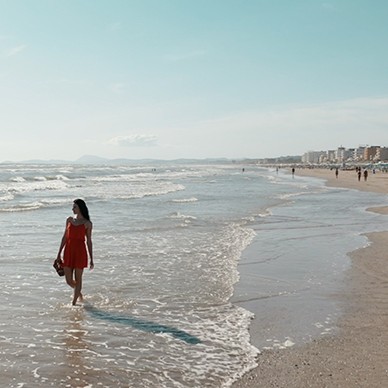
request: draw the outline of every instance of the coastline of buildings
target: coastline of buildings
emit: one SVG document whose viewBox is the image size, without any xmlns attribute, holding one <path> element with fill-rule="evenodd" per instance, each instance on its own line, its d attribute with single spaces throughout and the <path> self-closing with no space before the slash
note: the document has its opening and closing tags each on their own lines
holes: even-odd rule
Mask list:
<svg viewBox="0 0 388 388">
<path fill-rule="evenodd" d="M 309 151 L 303 154 L 301 158 L 301 162 L 304 163 L 320 164 L 325 163 L 364 163 L 373 164 L 381 162 L 388 162 L 388 148 L 380 146 L 361 146 L 357 148 L 347 148 L 340 146 L 336 150 L 320 151 Z"/>
<path fill-rule="evenodd" d="M 266 158 L 257 160 L 258 164 L 267 165 L 293 165 L 311 166 L 315 165 L 344 167 L 361 166 L 365 168 L 379 167 L 386 168 L 388 167 L 388 147 L 382 146 L 360 146 L 356 148 L 346 148 L 341 146 L 336 149 L 324 151 L 306 151 L 303 155 L 291 156 L 284 156 L 273 158 Z"/>
</svg>

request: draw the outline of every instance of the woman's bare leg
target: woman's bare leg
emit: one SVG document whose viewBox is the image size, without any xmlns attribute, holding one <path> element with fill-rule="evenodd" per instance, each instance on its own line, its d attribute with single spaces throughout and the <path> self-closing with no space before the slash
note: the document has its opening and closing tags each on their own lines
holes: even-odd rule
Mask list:
<svg viewBox="0 0 388 388">
<path fill-rule="evenodd" d="M 82 288 L 82 282 L 83 268 L 75 268 L 74 272 L 75 274 L 75 281 L 74 292 L 73 305 L 75 305 L 79 297 L 82 301 L 82 296 L 81 292 Z"/>
<path fill-rule="evenodd" d="M 73 269 L 69 267 L 64 267 L 65 278 L 66 282 L 70 287 L 75 288 L 75 282 L 73 278 Z"/>
</svg>

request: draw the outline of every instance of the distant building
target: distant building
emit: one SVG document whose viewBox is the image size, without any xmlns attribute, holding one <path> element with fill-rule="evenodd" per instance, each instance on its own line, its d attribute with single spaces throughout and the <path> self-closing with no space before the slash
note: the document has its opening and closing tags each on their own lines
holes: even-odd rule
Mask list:
<svg viewBox="0 0 388 388">
<path fill-rule="evenodd" d="M 345 161 L 354 161 L 354 154 L 355 150 L 354 148 L 350 148 L 345 151 Z"/>
<path fill-rule="evenodd" d="M 354 161 L 363 161 L 364 159 L 365 146 L 361 146 L 357 148 L 354 151 L 353 157 Z"/>
<path fill-rule="evenodd" d="M 381 147 L 375 146 L 367 146 L 369 147 L 365 147 L 364 152 L 364 161 L 373 161 L 376 156 L 377 150 Z"/>
<path fill-rule="evenodd" d="M 378 161 L 388 161 L 388 148 L 386 147 L 379 147 L 377 151 L 376 150 L 375 160 Z"/>
<path fill-rule="evenodd" d="M 346 148 L 341 146 L 342 147 L 338 147 L 336 151 L 335 158 L 337 162 L 344 162 L 346 159 L 346 154 L 345 156 Z"/>
<path fill-rule="evenodd" d="M 328 162 L 335 162 L 336 160 L 336 151 L 334 150 L 331 150 L 327 151 L 327 156 Z"/>
<path fill-rule="evenodd" d="M 305 163 L 317 164 L 320 163 L 320 159 L 321 157 L 326 155 L 327 154 L 323 151 L 309 151 L 302 155 L 302 162 Z"/>
<path fill-rule="evenodd" d="M 322 151 L 309 151 L 300 156 L 282 156 L 277 158 L 265 159 L 260 159 L 256 162 L 263 164 L 293 164 L 301 162 L 305 164 L 340 164 L 344 166 L 347 164 L 351 165 L 358 163 L 370 163 L 383 162 L 388 163 L 388 147 L 382 146 L 375 146 L 361 145 L 356 148 L 346 148 L 341 145 L 341 146 L 334 150 Z"/>
</svg>

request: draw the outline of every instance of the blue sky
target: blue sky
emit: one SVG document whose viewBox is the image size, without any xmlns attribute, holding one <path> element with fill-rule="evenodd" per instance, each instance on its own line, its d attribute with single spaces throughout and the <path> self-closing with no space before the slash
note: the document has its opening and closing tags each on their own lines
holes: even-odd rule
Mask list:
<svg viewBox="0 0 388 388">
<path fill-rule="evenodd" d="M 388 146 L 388 2 L 383 0 L 133 0 L 0 0 L 0 160 L 51 159 L 75 159 L 87 153 L 109 158 L 153 158 L 160 159 L 217 157 L 238 158 L 256 158 L 301 154 L 309 150 L 326 150 L 340 146 L 351 147 L 368 144 Z"/>
</svg>

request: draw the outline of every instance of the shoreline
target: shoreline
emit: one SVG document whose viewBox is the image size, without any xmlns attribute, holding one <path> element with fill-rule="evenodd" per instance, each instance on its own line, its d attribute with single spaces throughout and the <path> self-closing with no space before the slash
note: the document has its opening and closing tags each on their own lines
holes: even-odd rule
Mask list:
<svg viewBox="0 0 388 388">
<path fill-rule="evenodd" d="M 342 292 L 332 296 L 342 304 L 344 311 L 337 324 L 338 330 L 336 334 L 317 338 L 308 343 L 279 350 L 263 350 L 257 359 L 258 366 L 246 374 L 231 386 L 235 388 L 274 387 L 350 387 L 375 387 L 388 386 L 388 307 L 388 276 L 387 259 L 384 250 L 388 243 L 388 231 L 366 234 L 370 244 L 366 247 L 349 253 L 351 260 L 351 268 L 346 271 Z M 388 194 L 388 174 L 380 173 L 370 175 L 367 181 L 358 181 L 355 171 L 340 171 L 337 179 L 334 171 L 323 169 L 296 169 L 295 180 L 300 176 L 314 177 L 325 180 L 327 186 L 338 187 Z M 388 215 L 388 205 L 366 210 Z"/>
</svg>

